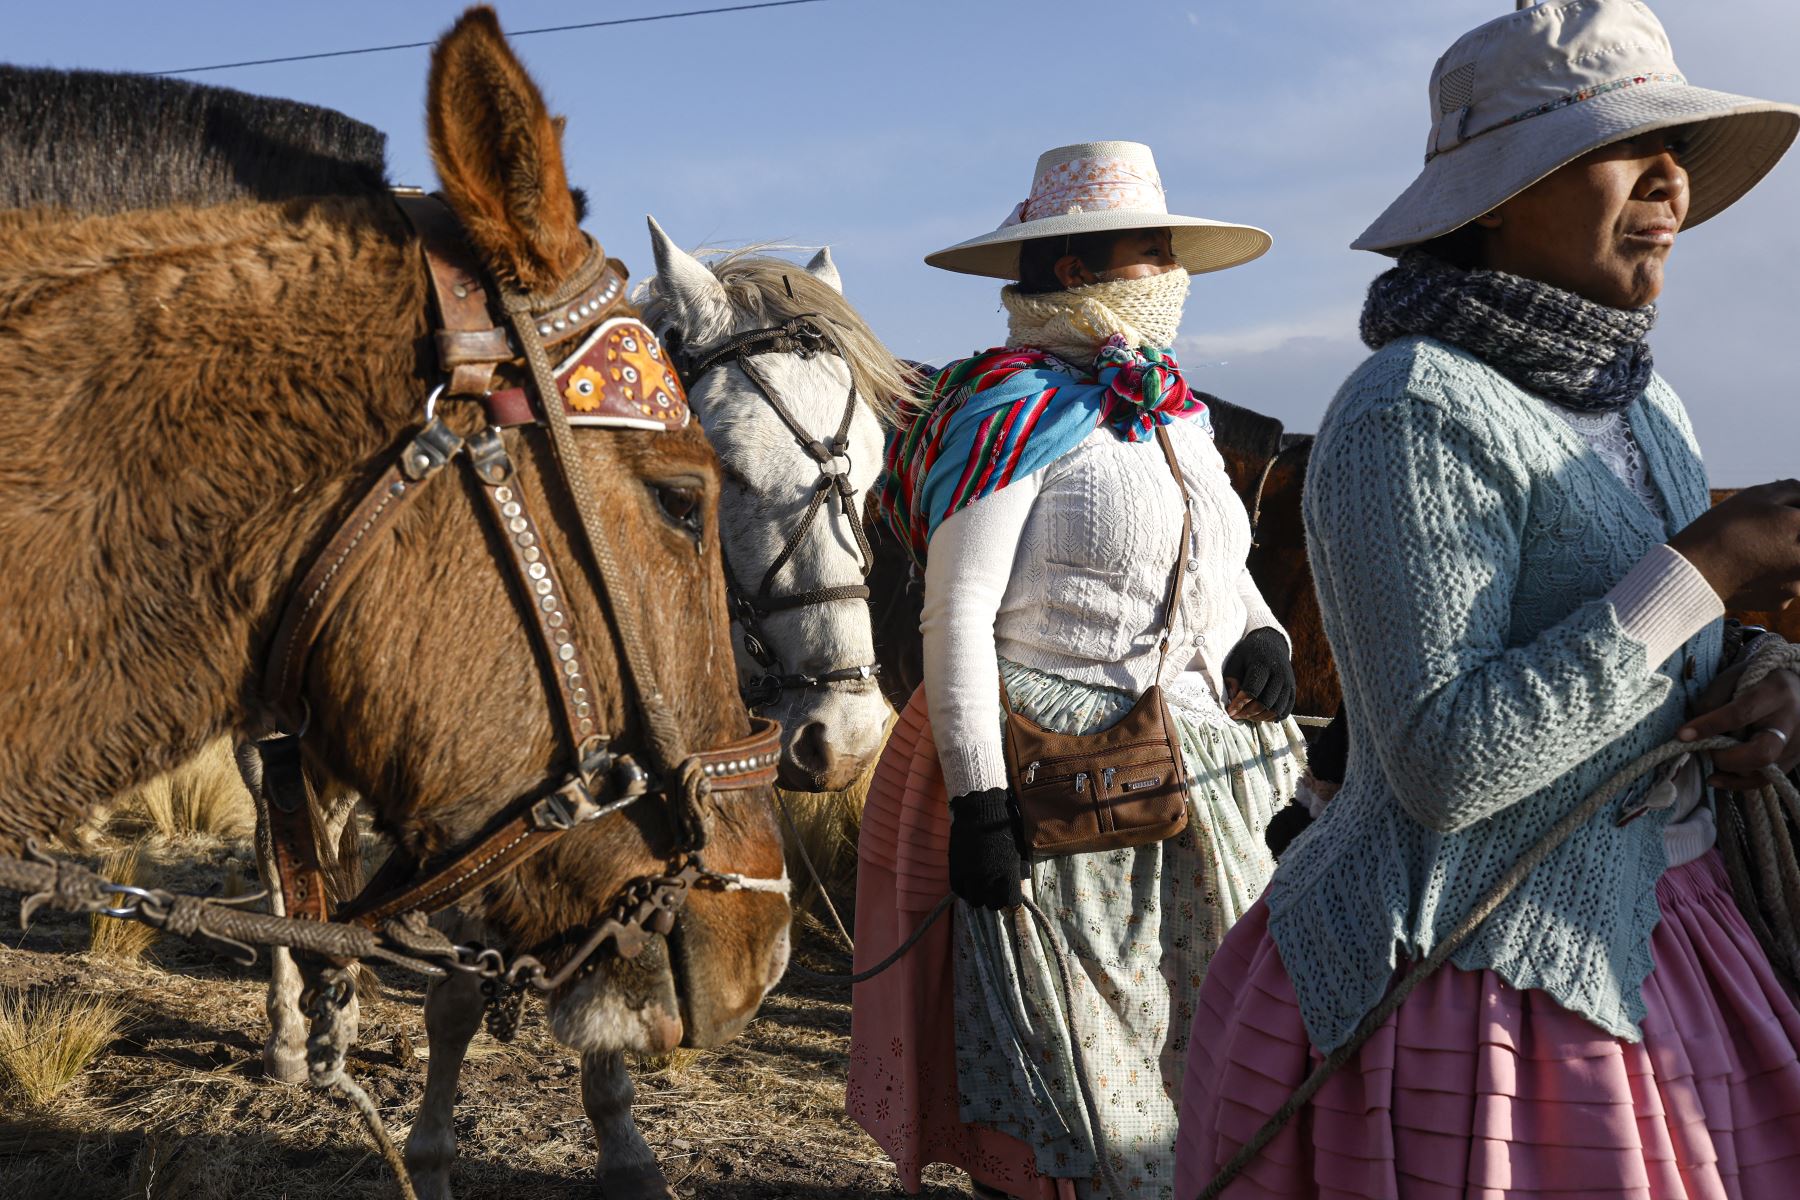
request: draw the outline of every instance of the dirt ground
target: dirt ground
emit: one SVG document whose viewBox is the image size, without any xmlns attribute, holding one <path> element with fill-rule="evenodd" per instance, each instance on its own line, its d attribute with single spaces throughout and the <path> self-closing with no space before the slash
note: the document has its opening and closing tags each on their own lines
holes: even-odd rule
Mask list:
<svg viewBox="0 0 1800 1200">
<path fill-rule="evenodd" d="M 36 1200 L 303 1200 L 383 1198 L 397 1194 L 363 1130 L 339 1098 L 263 1080 L 258 1059 L 264 1031 L 262 967 L 240 968 L 168 938 L 157 942 L 140 961 L 123 962 L 90 954 L 86 919 L 42 918 L 22 935 L 14 926 L 16 904 L 0 899 L 0 990 L 73 989 L 114 999 L 127 1013 L 124 1031 L 58 1099 L 38 1110 L 0 1087 L 0 1197 Z M 770 996 L 747 1031 L 726 1047 L 637 1066 L 636 1118 L 679 1196 L 700 1200 L 902 1196 L 894 1170 L 879 1149 L 842 1111 L 850 1023 L 846 993 L 788 981 Z M 457 1110 L 459 1157 L 454 1179 L 458 1197 L 527 1200 L 595 1195 L 593 1136 L 580 1107 L 577 1059 L 550 1039 L 540 1009 L 529 1007 L 517 1040 L 508 1046 L 478 1034 L 464 1072 Z M 396 1140 L 404 1138 L 423 1088 L 425 1045 L 421 984 L 407 975 L 383 973 L 380 995 L 364 994 L 361 1039 L 350 1069 L 375 1098 Z M 247 838 L 147 842 L 143 857 L 157 883 L 201 891 L 254 875 Z M 847 969 L 820 936 L 802 932 L 797 960 L 818 970 Z M 922 1195 L 937 1198 L 968 1195 L 966 1176 L 938 1167 Z"/>
</svg>

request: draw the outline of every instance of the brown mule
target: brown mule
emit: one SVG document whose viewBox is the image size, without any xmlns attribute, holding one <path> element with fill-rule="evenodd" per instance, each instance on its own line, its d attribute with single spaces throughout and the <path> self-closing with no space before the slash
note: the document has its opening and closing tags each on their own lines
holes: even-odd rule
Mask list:
<svg viewBox="0 0 1800 1200">
<path fill-rule="evenodd" d="M 174 767 L 219 733 L 261 731 L 271 720 L 257 678 L 289 589 L 350 502 L 403 440 L 438 377 L 428 336 L 426 280 L 416 238 L 373 170 L 326 171 L 321 192 L 263 187 L 239 164 L 165 207 L 127 210 L 46 187 L 25 211 L 0 213 L 0 391 L 19 418 L 0 428 L 0 606 L 1 848 L 71 826 L 85 807 Z M 419 495 L 350 585 L 315 643 L 300 693 L 310 714 L 306 750 L 366 797 L 380 827 L 417 861 L 466 842 L 570 768 L 523 613 L 468 483 L 441 483 Z M 730 744 L 749 729 L 733 676 L 716 532 L 717 463 L 696 424 L 671 432 L 578 430 L 576 443 L 628 570 L 607 582 L 612 602 L 645 613 L 648 657 L 673 726 L 693 748 Z M 551 291 L 588 253 L 562 165 L 557 126 L 487 10 L 472 10 L 436 48 L 429 92 L 430 141 L 446 198 L 490 274 L 519 291 Z M 785 965 L 787 906 L 777 894 L 696 891 L 675 934 L 629 961 L 610 959 L 549 999 L 556 1033 L 591 1058 L 616 1060 L 618 1050 L 715 1043 L 739 1030 Z M 664 809 L 640 806 L 577 829 L 466 903 L 494 943 L 513 951 L 579 942 L 629 881 L 662 871 L 676 834 Z M 569 618 L 583 636 L 597 725 L 619 748 L 641 748 L 646 733 L 629 693 L 545 434 L 528 427 L 503 439 L 564 578 Z M 782 874 L 780 838 L 766 790 L 709 811 L 708 866 L 758 878 Z M 207 154 L 288 134 L 244 109 L 239 123 L 209 123 Z M 477 405 L 446 401 L 441 414 L 465 438 L 485 423 Z M 329 148 L 286 142 L 268 159 L 328 155 Z M 145 175 L 188 164 L 151 155 L 130 166 Z M 67 147 L 11 166 L 52 168 L 71 157 Z M 202 90 L 163 83 L 173 111 Z M 88 146 L 88 157 L 127 153 L 122 146 Z M 233 112 L 228 93 L 209 93 L 216 108 Z"/>
</svg>

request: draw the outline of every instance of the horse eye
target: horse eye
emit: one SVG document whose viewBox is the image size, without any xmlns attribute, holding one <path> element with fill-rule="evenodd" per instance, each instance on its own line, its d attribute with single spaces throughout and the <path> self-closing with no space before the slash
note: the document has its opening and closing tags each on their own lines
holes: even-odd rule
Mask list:
<svg viewBox="0 0 1800 1200">
<path fill-rule="evenodd" d="M 693 486 L 674 484 L 655 484 L 653 489 L 659 507 L 667 518 L 697 536 L 702 528 L 701 489 Z"/>
</svg>

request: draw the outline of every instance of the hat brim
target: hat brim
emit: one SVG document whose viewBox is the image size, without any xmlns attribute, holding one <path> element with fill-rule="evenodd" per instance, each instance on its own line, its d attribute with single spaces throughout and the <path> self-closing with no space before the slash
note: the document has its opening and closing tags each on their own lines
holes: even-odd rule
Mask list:
<svg viewBox="0 0 1800 1200">
<path fill-rule="evenodd" d="M 1800 132 L 1800 108 L 1676 83 L 1646 83 L 1596 97 L 1482 134 L 1433 158 L 1414 181 L 1352 244 L 1352 248 L 1391 254 L 1462 227 L 1572 161 L 1601 146 L 1657 130 L 1691 124 L 1698 125 L 1681 160 L 1689 175 L 1691 198 L 1684 229 L 1696 226 L 1733 204 L 1771 170 Z"/>
<path fill-rule="evenodd" d="M 1013 280 L 1019 277 L 1020 245 L 1026 241 L 1099 232 L 1171 228 L 1175 258 L 1190 275 L 1222 270 L 1251 261 L 1265 253 L 1272 244 L 1272 235 L 1256 227 L 1195 217 L 1124 210 L 1059 215 L 1013 225 L 930 254 L 924 260 L 928 265 L 956 272 Z"/>
</svg>

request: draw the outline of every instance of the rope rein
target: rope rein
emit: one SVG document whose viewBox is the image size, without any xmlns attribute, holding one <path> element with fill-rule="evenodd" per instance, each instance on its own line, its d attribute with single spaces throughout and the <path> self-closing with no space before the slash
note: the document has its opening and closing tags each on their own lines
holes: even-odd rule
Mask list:
<svg viewBox="0 0 1800 1200">
<path fill-rule="evenodd" d="M 1415 988 L 1438 970 L 1537 867 L 1572 835 L 1633 784 L 1667 762 L 1691 753 L 1713 753 L 1743 744 L 1736 738 L 1715 737 L 1689 742 L 1672 740 L 1649 750 L 1605 782 L 1580 805 L 1566 814 L 1503 875 L 1434 949 L 1403 976 L 1383 1000 L 1364 1017 L 1348 1040 L 1328 1054 L 1287 1100 L 1225 1164 L 1197 1199 L 1214 1200 L 1250 1164 L 1290 1121 L 1402 1005 Z M 1778 828 L 1782 823 L 1782 805 L 1795 820 L 1800 820 L 1800 791 L 1773 764 L 1763 771 L 1769 782 L 1745 799 L 1755 818 Z M 1756 645 L 1735 690 L 1740 696 L 1778 669 L 1800 671 L 1800 648 L 1767 637 Z M 1775 864 L 1772 839 L 1768 856 L 1759 856 L 1759 882 L 1774 881 L 1779 887 L 1785 875 Z M 1748 911 L 1755 907 L 1755 895 L 1738 895 L 1739 906 Z"/>
</svg>

